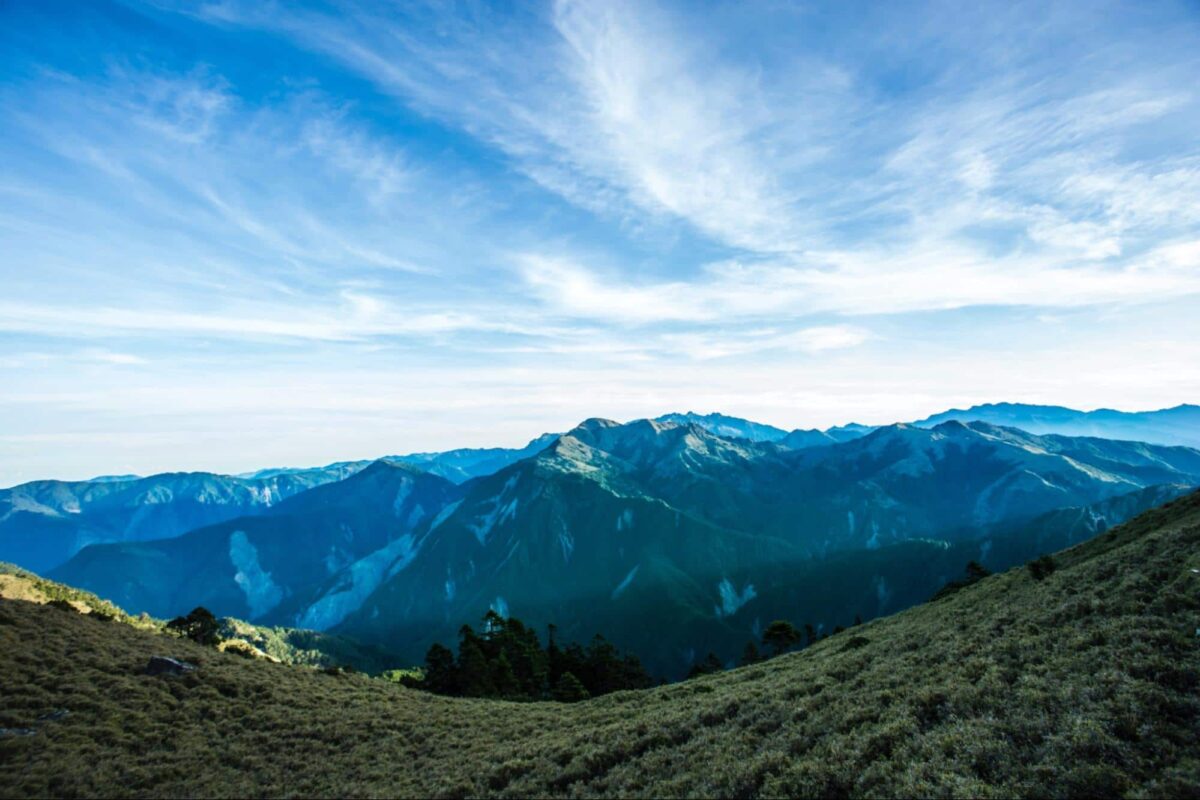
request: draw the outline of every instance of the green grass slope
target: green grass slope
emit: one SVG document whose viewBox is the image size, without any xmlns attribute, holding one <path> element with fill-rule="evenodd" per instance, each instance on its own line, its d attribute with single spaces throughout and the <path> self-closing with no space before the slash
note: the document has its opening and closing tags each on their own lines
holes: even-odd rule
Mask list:
<svg viewBox="0 0 1200 800">
<path fill-rule="evenodd" d="M 1200 542 L 1200 495 L 1193 493 L 1057 556 L 1058 570 L 1039 582 L 1024 567 L 990 577 L 940 600 L 835 635 L 805 651 L 735 671 L 652 690 L 616 694 L 574 705 L 508 703 L 435 697 L 360 675 L 333 675 L 229 655 L 56 607 L 19 601 L 0 601 L 0 728 L 33 728 L 36 734 L 0 736 L 0 796 L 726 796 L 1135 796 L 1198 796 L 1200 790 Z M 155 653 L 199 663 L 197 672 L 178 678 L 144 677 L 141 667 Z M 62 708 L 71 712 L 60 720 L 37 720 Z"/>
<path fill-rule="evenodd" d="M 387 653 L 347 638 L 315 631 L 295 628 L 260 626 L 230 617 L 220 618 L 220 637 L 228 641 L 243 643 L 282 663 L 321 668 L 350 665 L 359 670 L 374 674 L 395 667 L 395 659 Z M 146 614 L 130 615 L 116 605 L 89 592 L 44 578 L 12 564 L 0 562 L 0 600 L 15 599 L 38 603 L 64 601 L 83 614 L 97 614 L 97 619 L 110 618 L 114 621 L 156 633 L 165 634 L 166 620 L 154 618 Z"/>
</svg>

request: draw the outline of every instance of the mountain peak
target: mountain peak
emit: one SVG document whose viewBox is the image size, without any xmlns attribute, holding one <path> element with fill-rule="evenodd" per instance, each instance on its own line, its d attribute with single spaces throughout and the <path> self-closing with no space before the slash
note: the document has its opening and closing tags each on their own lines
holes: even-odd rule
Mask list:
<svg viewBox="0 0 1200 800">
<path fill-rule="evenodd" d="M 579 433 L 586 433 L 621 427 L 622 423 L 610 419 L 598 417 L 592 417 L 584 420 L 569 431 L 567 435 L 575 436 Z"/>
<path fill-rule="evenodd" d="M 357 473 L 356 477 L 366 478 L 376 475 L 406 474 L 411 475 L 428 475 L 428 472 L 414 465 L 403 462 L 391 460 L 385 457 L 373 461 Z"/>
<path fill-rule="evenodd" d="M 669 413 L 656 417 L 653 421 L 661 423 L 673 423 L 681 425 L 695 425 L 711 433 L 724 438 L 749 440 L 753 442 L 776 442 L 786 438 L 788 432 L 774 426 L 716 412 L 704 414 L 689 411 L 685 413 Z"/>
</svg>

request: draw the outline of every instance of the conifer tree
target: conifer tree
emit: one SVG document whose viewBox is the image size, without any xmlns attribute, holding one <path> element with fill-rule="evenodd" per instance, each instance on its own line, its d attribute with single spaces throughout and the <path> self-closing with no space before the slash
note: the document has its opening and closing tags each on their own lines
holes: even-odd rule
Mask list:
<svg viewBox="0 0 1200 800">
<path fill-rule="evenodd" d="M 498 697 L 508 699 L 516 699 L 522 692 L 515 673 L 506 653 L 501 652 L 495 660 L 490 662 L 491 682 Z"/>
<path fill-rule="evenodd" d="M 773 655 L 778 656 L 801 641 L 800 633 L 790 622 L 783 620 L 777 620 L 768 625 L 762 636 L 763 645 L 773 648 Z"/>
<path fill-rule="evenodd" d="M 196 607 L 185 617 L 176 617 L 167 623 L 166 627 L 173 630 L 202 645 L 217 645 L 220 640 L 220 623 L 210 611 L 203 607 Z"/>
<path fill-rule="evenodd" d="M 569 671 L 563 673 L 555 685 L 552 694 L 553 699 L 560 702 L 575 702 L 588 699 L 589 695 L 588 691 L 575 675 Z"/>
<path fill-rule="evenodd" d="M 458 678 L 453 653 L 447 648 L 439 643 L 434 643 L 427 652 L 425 666 L 424 688 L 439 694 L 452 694 L 458 691 Z"/>
<path fill-rule="evenodd" d="M 494 696 L 495 688 L 492 682 L 488 661 L 483 648 L 484 642 L 467 624 L 460 631 L 460 641 L 457 665 L 460 689 L 464 696 L 481 697 Z"/>
</svg>

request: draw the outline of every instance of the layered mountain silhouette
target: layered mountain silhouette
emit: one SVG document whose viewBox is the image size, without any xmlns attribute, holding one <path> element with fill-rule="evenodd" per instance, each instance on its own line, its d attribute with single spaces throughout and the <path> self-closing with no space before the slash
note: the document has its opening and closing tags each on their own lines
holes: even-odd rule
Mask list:
<svg viewBox="0 0 1200 800">
<path fill-rule="evenodd" d="M 698 422 L 589 420 L 498 470 L 459 484 L 408 465 L 380 461 L 346 479 L 292 497 L 257 514 L 221 522 L 169 540 L 88 546 L 51 576 L 110 598 L 128 609 L 169 617 L 202 603 L 218 614 L 342 633 L 391 650 L 401 661 L 418 662 L 432 641 L 451 642 L 462 623 L 477 620 L 488 608 L 536 625 L 556 624 L 567 638 L 586 638 L 597 630 L 638 653 L 659 674 L 678 675 L 708 649 L 730 659 L 771 620 L 784 616 L 828 628 L 920 603 L 973 559 L 1004 567 L 1046 551 L 1048 530 L 1083 539 L 1200 483 L 1200 452 L 1191 448 L 1031 433 L 981 422 L 886 426 L 848 439 L 796 449 L 783 442 L 720 436 Z"/>
<path fill-rule="evenodd" d="M 978 421 L 1019 428 L 1034 433 L 1050 433 L 1141 441 L 1160 444 L 1200 447 L 1200 406 L 1185 404 L 1165 409 L 1142 412 L 1126 412 L 1109 409 L 1102 409 L 1086 412 L 1058 406 L 1005 403 L 976 405 L 967 409 L 954 409 L 930 416 L 913 424 L 930 428 L 949 420 Z"/>
<path fill-rule="evenodd" d="M 209 524 L 266 511 L 279 502 L 314 487 L 346 479 L 378 462 L 359 459 L 306 468 L 270 468 L 234 476 L 209 473 L 167 473 L 151 476 L 107 476 L 85 481 L 35 481 L 0 491 L 0 560 L 9 560 L 37 572 L 56 568 L 88 544 L 131 542 L 170 538 Z M 456 483 L 492 473 L 520 459 L 531 456 L 555 440 L 557 434 L 544 434 L 521 448 L 467 448 L 435 453 L 419 453 L 384 457 L 378 461 L 413 466 Z"/>
<path fill-rule="evenodd" d="M 1005 427 L 1013 427 L 1037 434 L 1053 434 L 1137 441 L 1158 444 L 1200 447 L 1200 406 L 1188 404 L 1153 411 L 1127 412 L 1108 409 L 1082 411 L 1059 406 L 1013 403 L 988 403 L 961 409 L 951 409 L 911 423 L 917 427 L 931 428 L 948 421 L 983 422 Z M 775 442 L 792 450 L 848 441 L 865 435 L 880 427 L 853 423 L 823 429 L 796 429 L 789 432 L 773 426 L 716 413 L 705 414 L 689 413 L 663 415 L 656 420 L 699 425 L 725 438 L 740 438 L 763 442 Z"/>
<path fill-rule="evenodd" d="M 147 477 L 109 477 L 88 481 L 36 481 L 0 491 L 0 560 L 12 561 L 36 572 L 55 568 L 88 544 L 161 539 L 179 535 L 201 526 L 265 510 L 282 501 L 308 489 L 345 478 L 354 471 L 337 466 L 250 478 L 203 473 L 170 473 Z"/>
<path fill-rule="evenodd" d="M 325 598 L 326 607 L 335 600 L 341 584 L 329 582 L 335 576 L 362 581 L 363 558 L 372 557 L 382 580 L 398 559 L 401 563 L 415 551 L 415 535 L 459 494 L 456 484 L 409 466 L 380 461 L 338 483 L 321 486 L 280 503 L 259 515 L 242 517 L 192 531 L 182 536 L 150 542 L 129 542 L 88 547 L 52 574 L 89 589 L 127 608 L 167 617 L 201 604 L 226 616 L 258 620 L 292 619 L 320 612 L 319 599 Z M 324 629 L 339 621 L 329 613 L 306 627 Z"/>
<path fill-rule="evenodd" d="M 131 542 L 170 538 L 209 524 L 265 511 L 282 500 L 319 485 L 345 479 L 370 466 L 376 460 L 356 460 L 309 468 L 273 468 L 232 476 L 203 473 L 169 473 L 151 476 L 107 476 L 81 482 L 36 481 L 0 491 L 0 556 L 41 572 L 57 567 L 88 544 Z M 1059 407 L 1003 403 L 951 410 L 911 424 L 930 429 L 948 421 L 981 422 L 1043 434 L 1077 435 L 1174 445 L 1200 446 L 1200 406 L 1184 405 L 1152 412 L 1080 411 Z M 662 415 L 655 422 L 697 427 L 722 438 L 795 451 L 849 442 L 872 433 L 878 428 L 853 423 L 824 429 L 787 430 L 719 413 L 701 414 L 689 412 Z M 554 443 L 559 435 L 548 432 L 519 448 L 466 448 L 447 451 L 387 456 L 377 460 L 408 464 L 460 484 L 492 474 L 516 462 L 534 456 Z"/>
<path fill-rule="evenodd" d="M 1006 427 L 1013 427 L 1037 434 L 1054 434 L 1136 441 L 1158 444 L 1200 447 L 1200 405 L 1186 404 L 1153 411 L 1129 412 L 1106 409 L 1082 411 L 1059 406 L 1013 403 L 988 403 L 961 409 L 951 409 L 911 423 L 919 427 L 931 428 L 948 421 L 983 422 Z M 696 424 L 724 437 L 778 443 L 792 450 L 857 439 L 879 427 L 852 423 L 823 429 L 796 429 L 789 432 L 773 426 L 716 413 L 705 414 L 690 413 L 662 415 L 656 420 Z"/>
<path fill-rule="evenodd" d="M 317 468 L 295 468 L 289 467 L 264 469 L 237 476 L 244 478 L 267 478 L 282 475 L 304 475 L 338 469 L 345 478 L 379 461 L 411 465 L 459 484 L 474 477 L 491 474 L 513 462 L 535 454 L 555 440 L 559 434 L 545 433 L 520 448 L 465 448 L 436 452 L 421 452 L 402 455 L 390 455 L 375 459 L 340 462 Z"/>
</svg>

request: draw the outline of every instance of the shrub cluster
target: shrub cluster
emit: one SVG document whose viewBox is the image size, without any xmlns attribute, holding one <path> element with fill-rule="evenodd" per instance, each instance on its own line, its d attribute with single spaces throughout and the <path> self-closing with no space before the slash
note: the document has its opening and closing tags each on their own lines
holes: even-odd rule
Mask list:
<svg viewBox="0 0 1200 800">
<path fill-rule="evenodd" d="M 1033 578 L 1039 581 L 1047 577 L 1055 571 L 1057 565 L 1052 557 L 1048 555 L 1042 555 L 1042 556 L 1029 562 L 1027 566 Z"/>
</svg>

